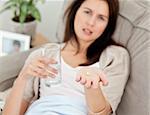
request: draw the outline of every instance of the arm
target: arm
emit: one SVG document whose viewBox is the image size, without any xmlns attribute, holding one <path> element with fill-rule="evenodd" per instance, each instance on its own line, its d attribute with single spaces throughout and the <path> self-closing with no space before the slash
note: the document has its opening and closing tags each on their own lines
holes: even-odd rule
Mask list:
<svg viewBox="0 0 150 115">
<path fill-rule="evenodd" d="M 50 59 L 39 56 L 34 54 L 35 55 L 30 56 L 30 57 L 21 71 L 18 77 L 14 83 L 12 90 L 7 100 L 6 101 L 6 105 L 5 103 L 3 114 L 6 115 L 10 115 L 10 112 L 13 115 L 23 115 L 26 110 L 30 102 L 33 97 L 33 85 L 34 79 L 35 77 L 40 78 L 44 78 L 50 74 L 49 71 L 51 71 L 51 73 L 55 73 L 56 75 L 56 70 L 55 70 L 48 66 L 50 64 L 57 63 L 52 59 Z M 27 99 L 25 98 L 26 94 L 27 94 L 28 95 Z M 27 91 L 26 90 L 27 87 L 27 90 L 31 90 L 29 91 Z M 25 91 L 27 92 L 26 93 L 25 95 Z M 26 101 L 24 100 L 28 100 Z M 46 68 L 48 69 L 45 69 Z"/>
<path fill-rule="evenodd" d="M 25 86 L 27 81 L 24 79 L 20 79 L 22 78 L 18 77 L 15 82 L 11 92 L 6 101 L 6 103 L 4 107 L 3 114 L 6 115 L 10 115 L 10 113 L 13 115 L 20 115 L 20 113 L 23 113 L 27 108 L 29 103 L 25 101 L 22 99 L 24 91 Z"/>
<path fill-rule="evenodd" d="M 27 109 L 29 105 L 29 102 L 23 99 L 21 103 L 20 114 L 20 115 L 24 115 L 24 114 Z"/>
<path fill-rule="evenodd" d="M 85 67 L 81 69 L 80 70 L 78 77 L 77 75 L 76 81 L 82 83 L 80 84 L 84 85 L 84 88 L 86 100 L 88 107 L 90 115 L 107 115 L 111 113 L 111 109 L 110 105 L 105 98 L 101 89 L 100 83 L 104 84 L 102 85 L 107 85 L 108 83 L 107 79 L 106 78 L 106 77 L 103 72 L 98 69 L 100 68 L 94 67 Z"/>
<path fill-rule="evenodd" d="M 103 52 L 99 62 L 100 64 L 100 69 L 106 74 L 102 74 L 102 75 L 95 72 L 92 68 L 81 70 L 80 77 L 77 76 L 77 81 L 78 81 L 85 86 L 85 92 L 88 108 L 89 106 L 90 115 L 108 115 L 111 111 L 115 113 L 115 112 L 120 101 L 125 87 L 125 85 L 129 75 L 129 64 L 130 66 L 129 56 L 128 52 L 124 49 L 116 46 L 113 46 L 109 48 L 104 52 Z M 99 88 L 99 81 L 101 81 L 104 85 L 106 81 L 106 77 L 109 82 L 108 86 L 104 87 L 102 84 Z M 84 70 L 86 73 L 87 71 L 89 75 L 87 77 L 87 73 L 84 74 Z M 99 76 L 100 79 L 99 80 L 97 76 Z"/>
<path fill-rule="evenodd" d="M 89 115 L 108 115 L 110 114 L 112 110 L 111 111 L 111 107 L 109 103 L 105 98 L 100 87 L 96 89 L 90 88 L 86 88 L 85 86 L 85 91 L 86 99 L 89 109 Z"/>
</svg>

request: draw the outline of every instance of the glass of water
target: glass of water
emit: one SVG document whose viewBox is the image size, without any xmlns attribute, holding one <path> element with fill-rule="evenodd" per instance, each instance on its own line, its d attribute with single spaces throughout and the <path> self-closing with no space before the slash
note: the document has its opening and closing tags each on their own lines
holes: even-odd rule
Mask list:
<svg viewBox="0 0 150 115">
<path fill-rule="evenodd" d="M 60 44 L 54 43 L 50 43 L 45 45 L 42 47 L 42 55 L 45 57 L 54 59 L 56 62 L 55 64 L 51 64 L 48 66 L 55 68 L 57 70 L 57 74 L 55 74 L 55 77 L 50 76 L 46 76 L 48 77 L 44 79 L 45 81 L 45 85 L 49 87 L 54 86 L 55 86 L 61 83 L 61 49 Z"/>
</svg>

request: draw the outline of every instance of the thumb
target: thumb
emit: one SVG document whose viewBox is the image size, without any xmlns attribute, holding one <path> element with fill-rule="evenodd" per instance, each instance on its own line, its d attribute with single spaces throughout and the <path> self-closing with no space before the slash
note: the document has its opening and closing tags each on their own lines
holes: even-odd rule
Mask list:
<svg viewBox="0 0 150 115">
<path fill-rule="evenodd" d="M 107 86 L 108 85 L 108 81 L 106 75 L 103 71 L 101 71 L 99 77 L 100 75 L 100 82 L 102 82 L 104 86 Z"/>
</svg>

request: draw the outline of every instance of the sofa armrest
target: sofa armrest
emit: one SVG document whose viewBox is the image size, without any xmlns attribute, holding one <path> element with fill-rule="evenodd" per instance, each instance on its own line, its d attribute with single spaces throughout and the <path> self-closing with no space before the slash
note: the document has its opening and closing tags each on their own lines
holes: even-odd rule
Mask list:
<svg viewBox="0 0 150 115">
<path fill-rule="evenodd" d="M 0 83 L 0 92 L 2 92 L 10 88 L 11 86 L 12 88 L 13 83 L 16 78 L 17 77 L 11 77 L 13 78 L 8 78 L 8 79 L 1 82 Z"/>
<path fill-rule="evenodd" d="M 12 86 L 13 82 L 19 73 L 24 64 L 26 59 L 30 53 L 30 52 L 34 50 L 36 48 L 34 48 L 30 49 L 30 50 L 18 53 L 16 53 L 5 56 L 0 57 L 0 91 L 3 91 Z"/>
</svg>

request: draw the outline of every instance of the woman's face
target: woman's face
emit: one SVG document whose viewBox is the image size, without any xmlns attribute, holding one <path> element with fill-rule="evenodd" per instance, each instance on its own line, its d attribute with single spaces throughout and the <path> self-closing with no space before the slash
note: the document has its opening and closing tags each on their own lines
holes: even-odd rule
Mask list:
<svg viewBox="0 0 150 115">
<path fill-rule="evenodd" d="M 75 17 L 74 26 L 75 32 L 79 41 L 87 42 L 91 42 L 91 43 L 95 41 L 104 31 L 107 25 L 109 16 L 109 8 L 107 2 L 104 0 L 85 0 L 80 7 L 77 12 Z"/>
</svg>

